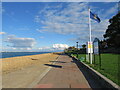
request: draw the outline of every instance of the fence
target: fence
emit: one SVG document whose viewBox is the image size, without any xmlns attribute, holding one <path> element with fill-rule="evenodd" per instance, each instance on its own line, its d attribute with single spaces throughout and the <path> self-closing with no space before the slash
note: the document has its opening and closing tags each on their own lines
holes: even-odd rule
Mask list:
<svg viewBox="0 0 120 90">
<path fill-rule="evenodd" d="M 89 60 L 85 60 L 87 59 L 86 56 L 88 54 L 78 54 L 78 60 L 79 60 L 84 62 L 96 70 L 101 73 L 105 76 L 110 79 L 114 82 L 120 86 L 120 68 L 119 70 L 120 66 L 120 60 L 119 60 L 120 58 L 119 49 L 116 49 L 116 50 L 112 48 L 111 51 L 109 48 L 107 51 L 107 49 L 103 51 L 101 50 L 99 50 L 95 52 L 95 50 L 93 50 L 94 54 L 93 55 L 93 63 L 91 64 L 90 65 Z M 98 46 L 99 44 L 99 40 L 96 39 L 96 42 L 93 43 L 93 47 L 95 45 L 94 43 L 98 42 Z M 75 53 L 71 55 L 77 56 Z M 113 53 L 111 52 L 114 51 Z"/>
</svg>

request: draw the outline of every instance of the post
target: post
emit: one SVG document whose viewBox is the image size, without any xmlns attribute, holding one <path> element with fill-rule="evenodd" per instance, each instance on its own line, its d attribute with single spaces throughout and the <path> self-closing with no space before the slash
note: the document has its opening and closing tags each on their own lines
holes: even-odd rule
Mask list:
<svg viewBox="0 0 120 90">
<path fill-rule="evenodd" d="M 94 67 L 95 65 L 95 57 L 94 46 L 94 41 L 93 43 L 93 52 L 94 60 L 93 58 L 94 62 Z"/>
<path fill-rule="evenodd" d="M 99 69 L 101 69 L 101 55 L 100 46 L 100 42 L 98 40 L 99 52 Z"/>
<path fill-rule="evenodd" d="M 78 57 L 78 42 L 76 42 L 77 44 L 77 59 Z"/>
<path fill-rule="evenodd" d="M 90 7 L 89 9 L 89 28 L 90 36 L 89 34 L 90 38 L 89 36 L 90 40 L 90 42 L 92 46 L 91 34 L 91 25 L 90 12 Z M 90 64 L 92 64 L 92 48 L 90 48 Z"/>
</svg>

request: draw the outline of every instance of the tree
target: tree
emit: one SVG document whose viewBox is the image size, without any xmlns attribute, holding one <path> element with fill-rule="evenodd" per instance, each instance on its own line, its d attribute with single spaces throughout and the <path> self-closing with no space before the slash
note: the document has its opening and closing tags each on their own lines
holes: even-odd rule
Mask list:
<svg viewBox="0 0 120 90">
<path fill-rule="evenodd" d="M 112 17 L 109 21 L 110 25 L 109 25 L 107 30 L 106 31 L 104 35 L 104 39 L 105 38 L 107 43 L 109 47 L 119 47 L 120 45 L 120 39 L 119 41 L 120 35 L 120 11 L 118 14 Z"/>
<path fill-rule="evenodd" d="M 100 49 L 106 49 L 108 46 L 106 40 L 101 40 L 100 43 Z"/>
<path fill-rule="evenodd" d="M 68 47 L 68 48 L 64 50 L 64 52 L 69 53 L 70 53 L 74 52 L 78 49 L 73 46 L 70 47 Z"/>
<path fill-rule="evenodd" d="M 77 49 L 73 46 L 71 47 L 69 47 L 68 50 L 75 50 Z"/>
<path fill-rule="evenodd" d="M 84 45 L 83 43 L 82 48 L 85 49 L 86 47 L 85 43 Z"/>
</svg>

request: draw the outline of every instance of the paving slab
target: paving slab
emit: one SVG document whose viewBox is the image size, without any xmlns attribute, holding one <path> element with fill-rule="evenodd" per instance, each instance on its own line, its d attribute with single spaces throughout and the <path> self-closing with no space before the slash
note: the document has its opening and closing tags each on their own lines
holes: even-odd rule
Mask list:
<svg viewBox="0 0 120 90">
<path fill-rule="evenodd" d="M 54 64 L 55 65 L 52 65 L 44 64 L 49 67 L 53 67 L 52 68 L 39 82 L 38 85 L 35 86 L 35 88 L 90 88 L 90 85 L 89 85 L 87 80 L 85 78 L 83 74 L 74 62 L 69 56 L 65 55 L 60 55 L 58 59 Z"/>
</svg>

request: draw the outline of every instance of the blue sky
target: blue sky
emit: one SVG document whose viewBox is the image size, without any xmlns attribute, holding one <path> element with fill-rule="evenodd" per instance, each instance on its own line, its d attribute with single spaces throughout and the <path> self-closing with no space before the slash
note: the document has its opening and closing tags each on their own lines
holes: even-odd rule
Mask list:
<svg viewBox="0 0 120 90">
<path fill-rule="evenodd" d="M 98 14 L 101 20 L 101 24 L 96 22 L 97 21 L 91 20 L 92 24 L 92 40 L 96 37 L 100 38 L 98 39 L 103 39 L 103 34 L 104 34 L 109 23 L 108 20 L 117 13 L 117 3 L 113 2 L 96 2 L 98 3 L 92 2 L 88 3 L 84 2 L 80 3 L 81 2 L 74 2 L 76 3 L 70 2 L 23 2 L 3 2 L 2 5 L 2 32 L 0 32 L 0 33 L 3 37 L 2 39 L 2 43 L 3 51 L 51 51 L 62 50 L 70 46 L 74 46 L 77 44 L 74 42 L 78 41 L 80 45 L 86 43 L 89 39 L 88 17 L 88 6 L 90 6 L 92 12 Z"/>
</svg>

